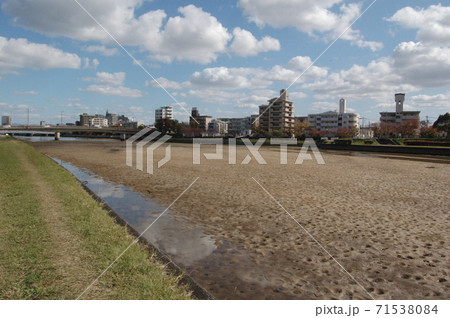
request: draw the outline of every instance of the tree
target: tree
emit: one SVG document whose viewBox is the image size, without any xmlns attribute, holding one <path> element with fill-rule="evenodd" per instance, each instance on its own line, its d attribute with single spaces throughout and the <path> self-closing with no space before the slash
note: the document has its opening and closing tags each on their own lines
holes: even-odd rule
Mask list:
<svg viewBox="0 0 450 318">
<path fill-rule="evenodd" d="M 381 136 L 381 130 L 380 125 L 377 124 L 379 123 L 374 123 L 371 125 L 371 129 L 375 138 L 380 138 Z"/>
<path fill-rule="evenodd" d="M 311 127 L 310 123 L 306 122 L 299 122 L 295 124 L 294 129 L 294 133 L 296 137 L 304 137 L 306 132 L 310 130 L 311 128 Z"/>
<path fill-rule="evenodd" d="M 442 115 L 441 114 L 435 122 L 434 121 L 433 127 L 439 131 L 443 131 L 447 133 L 447 137 L 449 137 L 450 135 L 450 114 L 448 111 L 446 114 Z"/>
<path fill-rule="evenodd" d="M 256 125 L 252 127 L 252 136 L 257 137 L 263 137 L 265 132 L 265 130 L 260 127 L 262 126 Z"/>
<path fill-rule="evenodd" d="M 419 128 L 419 124 L 418 120 L 414 120 L 416 119 L 412 120 L 408 120 L 404 121 L 397 127 L 396 132 L 400 134 L 401 134 L 402 137 L 412 136 L 416 135 L 417 129 Z"/>
<path fill-rule="evenodd" d="M 398 132 L 398 125 L 394 123 L 390 123 L 382 122 L 378 127 L 378 135 L 375 135 L 375 130 L 374 132 L 374 136 L 378 138 L 385 136 L 391 136 Z"/>
<path fill-rule="evenodd" d="M 275 137 L 281 137 L 283 136 L 283 132 L 282 132 L 278 130 L 273 130 L 272 132 L 272 136 Z"/>
<path fill-rule="evenodd" d="M 177 121 L 172 120 L 168 118 L 161 118 L 163 119 L 158 119 L 155 124 L 155 128 L 159 131 L 163 133 L 169 133 L 174 131 Z"/>
<path fill-rule="evenodd" d="M 335 135 L 340 138 L 352 138 L 356 136 L 357 134 L 357 128 L 355 127 L 351 127 L 353 128 L 338 128 L 340 129 L 336 130 Z"/>
<path fill-rule="evenodd" d="M 439 135 L 439 133 L 437 129 L 433 127 L 422 127 L 420 131 L 420 137 L 423 138 L 437 138 Z"/>
</svg>

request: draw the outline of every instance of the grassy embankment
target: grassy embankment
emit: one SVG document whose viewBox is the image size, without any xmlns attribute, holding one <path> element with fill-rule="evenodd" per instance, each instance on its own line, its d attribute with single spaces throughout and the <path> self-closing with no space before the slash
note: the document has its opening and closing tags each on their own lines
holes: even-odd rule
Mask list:
<svg viewBox="0 0 450 318">
<path fill-rule="evenodd" d="M 88 195 L 74 177 L 55 163 L 25 143 L 9 138 L 0 138 L 0 299 L 76 299 L 134 239 L 122 226 L 118 225 L 102 206 Z M 165 272 L 164 265 L 159 262 L 140 244 L 135 244 L 83 295 L 82 299 L 189 299 L 190 293 L 185 287 L 177 284 L 180 279 Z"/>
</svg>

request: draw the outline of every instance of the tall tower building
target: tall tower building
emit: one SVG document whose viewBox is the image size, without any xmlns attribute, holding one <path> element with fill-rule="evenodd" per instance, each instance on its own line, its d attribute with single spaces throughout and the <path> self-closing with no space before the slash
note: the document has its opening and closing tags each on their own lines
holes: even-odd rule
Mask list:
<svg viewBox="0 0 450 318">
<path fill-rule="evenodd" d="M 397 113 L 399 113 L 403 112 L 403 105 L 405 98 L 405 94 L 403 93 L 397 93 L 396 95 L 395 93 L 396 110 Z"/>
<path fill-rule="evenodd" d="M 341 98 L 339 104 L 339 113 L 344 114 L 342 113 L 346 113 L 346 100 L 343 98 Z"/>
</svg>

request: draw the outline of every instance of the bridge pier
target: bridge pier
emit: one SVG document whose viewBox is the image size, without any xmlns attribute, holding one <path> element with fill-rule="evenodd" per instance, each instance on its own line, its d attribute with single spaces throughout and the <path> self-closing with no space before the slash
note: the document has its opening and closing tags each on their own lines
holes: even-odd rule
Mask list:
<svg viewBox="0 0 450 318">
<path fill-rule="evenodd" d="M 60 140 L 60 132 L 55 132 L 54 136 L 54 140 L 57 140 L 55 141 Z"/>
</svg>

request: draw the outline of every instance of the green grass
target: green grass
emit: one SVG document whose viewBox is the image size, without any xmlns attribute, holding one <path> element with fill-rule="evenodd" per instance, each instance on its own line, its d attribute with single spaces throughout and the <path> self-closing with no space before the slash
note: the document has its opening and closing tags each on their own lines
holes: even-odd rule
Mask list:
<svg viewBox="0 0 450 318">
<path fill-rule="evenodd" d="M 120 253 L 132 243 L 134 239 L 122 226 L 118 225 L 103 207 L 87 194 L 76 179 L 68 172 L 30 146 L 9 138 L 0 140 L 0 242 L 0 299 L 75 299 L 92 283 Z M 104 299 L 190 299 L 190 293 L 185 286 L 181 286 L 177 283 L 181 278 L 167 273 L 164 268 L 141 244 L 135 244 L 103 275 L 93 287 L 84 294 L 83 298 Z M 51 197 L 39 195 L 43 187 L 50 189 Z M 53 218 L 49 217 L 48 206 L 58 213 Z M 32 167 L 33 173 L 28 170 Z"/>
</svg>

